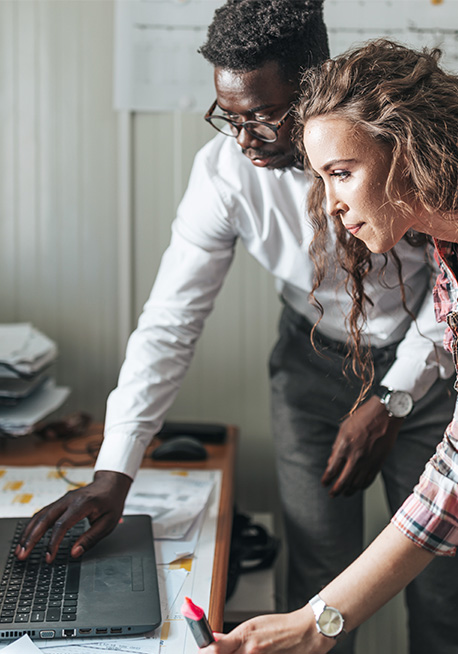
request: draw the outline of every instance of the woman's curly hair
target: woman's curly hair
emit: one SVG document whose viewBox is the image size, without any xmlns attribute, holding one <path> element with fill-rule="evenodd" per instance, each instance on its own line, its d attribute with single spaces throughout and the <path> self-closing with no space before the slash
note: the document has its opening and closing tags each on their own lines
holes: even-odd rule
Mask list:
<svg viewBox="0 0 458 654">
<path fill-rule="evenodd" d="M 439 49 L 417 51 L 385 39 L 377 39 L 306 71 L 302 78 L 296 137 L 303 154 L 305 166 L 310 167 L 303 145 L 303 131 L 308 120 L 316 116 L 331 115 L 346 119 L 364 130 L 376 140 L 390 145 L 392 156 L 386 187 L 388 202 L 412 215 L 414 206 L 423 206 L 427 211 L 449 216 L 458 210 L 458 77 L 440 68 L 438 64 L 441 54 Z M 349 321 L 353 366 L 358 369 L 364 382 L 359 401 L 365 396 L 372 382 L 373 372 L 369 354 L 361 348 L 361 334 L 366 315 L 367 297 L 364 292 L 364 280 L 371 268 L 371 255 L 365 244 L 348 234 L 337 217 L 334 221 L 337 237 L 339 260 L 349 276 L 347 281 L 353 300 L 353 306 Z M 323 208 L 324 186 L 321 180 L 316 179 L 309 197 L 309 212 L 313 223 L 315 234 L 311 249 L 316 271 L 315 292 L 323 278 L 326 264 L 324 256 L 328 227 L 328 219 Z M 400 171 L 409 190 L 408 201 L 403 200 L 397 191 L 396 178 Z M 392 249 L 391 254 L 397 262 L 400 275 L 401 263 Z M 427 238 L 417 234 L 416 243 L 426 242 Z"/>
<path fill-rule="evenodd" d="M 276 61 L 288 81 L 298 85 L 300 72 L 311 66 L 315 66 L 329 57 L 329 50 L 327 32 L 323 19 L 322 8 L 323 0 L 228 0 L 224 5 L 215 11 L 214 18 L 208 29 L 207 40 L 199 51 L 213 66 L 238 71 L 247 72 L 257 69 L 269 61 Z"/>
</svg>

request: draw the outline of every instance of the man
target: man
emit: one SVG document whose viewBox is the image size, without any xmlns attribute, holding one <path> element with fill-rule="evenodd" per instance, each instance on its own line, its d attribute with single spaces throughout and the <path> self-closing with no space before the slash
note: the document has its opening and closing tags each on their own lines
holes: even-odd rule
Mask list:
<svg viewBox="0 0 458 654">
<path fill-rule="evenodd" d="M 436 326 L 430 296 L 430 273 L 423 250 L 403 243 L 399 249 L 409 315 L 402 304 L 396 265 L 380 256 L 372 256 L 372 270 L 365 280 L 365 290 L 373 302 L 367 309 L 366 339 L 372 346 L 376 381 L 396 392 L 374 394 L 346 419 L 360 391 L 360 379 L 342 372 L 347 353 L 345 317 L 351 305 L 332 243 L 327 253 L 328 273 L 315 296 L 325 310 L 316 332 L 319 354 L 310 344 L 310 331 L 319 314 L 309 300 L 315 276 L 308 252 L 312 231 L 304 213 L 308 186 L 293 139 L 293 107 L 298 94 L 301 69 L 315 65 L 329 55 L 320 2 L 299 0 L 229 0 L 215 15 L 201 53 L 215 68 L 216 100 L 205 117 L 220 133 L 197 154 L 189 184 L 174 223 L 172 241 L 163 258 L 152 293 L 129 343 L 118 386 L 108 399 L 105 435 L 93 483 L 60 499 L 39 513 L 23 535 L 16 554 L 25 559 L 40 536 L 55 522 L 47 559 L 53 559 L 66 528 L 87 515 L 92 526 L 75 544 L 71 553 L 77 557 L 115 527 L 127 493 L 152 436 L 157 433 L 185 375 L 196 342 L 231 263 L 237 238 L 276 279 L 284 306 L 279 340 L 271 356 L 272 408 L 280 487 L 290 557 L 289 610 L 303 605 L 356 557 L 362 546 L 362 493 L 381 468 L 391 508 L 394 512 L 408 494 L 436 446 L 437 432 L 445 427 L 454 401 L 445 378 L 452 372 L 447 355 L 440 350 L 442 335 Z M 435 561 L 408 591 L 412 653 L 451 652 L 458 641 L 458 624 L 453 613 L 458 601 L 457 562 Z M 438 607 L 431 600 L 436 586 L 446 590 L 450 605 Z M 354 633 L 336 647 L 335 652 L 353 652 Z M 323 475 L 332 496 L 320 481 Z"/>
</svg>

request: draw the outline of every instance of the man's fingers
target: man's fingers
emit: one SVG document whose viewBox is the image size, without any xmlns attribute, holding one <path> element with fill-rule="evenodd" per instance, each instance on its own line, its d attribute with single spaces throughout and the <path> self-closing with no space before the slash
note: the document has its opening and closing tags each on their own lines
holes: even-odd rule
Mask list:
<svg viewBox="0 0 458 654">
<path fill-rule="evenodd" d="M 75 512 L 72 507 L 68 507 L 66 511 L 55 521 L 51 534 L 47 548 L 46 559 L 47 563 L 51 563 L 57 554 L 60 545 L 67 531 L 87 515 L 80 512 Z"/>
<path fill-rule="evenodd" d="M 338 457 L 335 458 L 331 455 L 324 473 L 322 474 L 321 482 L 324 486 L 328 486 L 341 472 L 345 465 L 345 459 Z"/>
<path fill-rule="evenodd" d="M 347 462 L 338 478 L 334 484 L 329 492 L 330 497 L 334 497 L 349 490 L 351 491 L 353 481 L 354 471 L 353 463 L 351 461 L 347 461 Z"/>
<path fill-rule="evenodd" d="M 374 470 L 369 470 L 365 469 L 356 473 L 341 491 L 345 496 L 350 496 L 357 492 L 365 489 L 371 485 L 375 478 L 378 471 L 378 469 Z"/>
<path fill-rule="evenodd" d="M 89 550 L 103 538 L 113 531 L 119 521 L 112 516 L 104 515 L 93 523 L 90 528 L 79 537 L 72 546 L 71 555 L 76 558 Z"/>
<path fill-rule="evenodd" d="M 35 514 L 29 522 L 22 533 L 15 551 L 16 556 L 21 560 L 25 559 L 34 547 L 41 539 L 47 531 L 62 514 L 67 509 L 60 500 L 56 502 Z"/>
</svg>

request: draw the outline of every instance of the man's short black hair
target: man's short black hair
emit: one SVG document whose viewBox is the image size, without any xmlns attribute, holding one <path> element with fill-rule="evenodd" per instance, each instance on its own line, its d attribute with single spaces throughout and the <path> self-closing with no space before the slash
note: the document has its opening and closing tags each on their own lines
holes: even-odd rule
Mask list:
<svg viewBox="0 0 458 654">
<path fill-rule="evenodd" d="M 269 61 L 276 61 L 289 82 L 297 83 L 301 70 L 317 65 L 329 56 L 328 37 L 322 14 L 322 0 L 229 0 L 215 12 L 214 18 L 208 29 L 207 40 L 199 51 L 213 66 L 241 72 L 248 72 L 259 68 Z"/>
</svg>

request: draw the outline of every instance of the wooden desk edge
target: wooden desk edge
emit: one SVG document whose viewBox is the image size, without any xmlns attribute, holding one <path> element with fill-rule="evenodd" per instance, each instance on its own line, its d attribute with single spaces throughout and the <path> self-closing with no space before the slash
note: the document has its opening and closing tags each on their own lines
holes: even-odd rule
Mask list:
<svg viewBox="0 0 458 654">
<path fill-rule="evenodd" d="M 214 631 L 222 631 L 224 619 L 224 612 L 228 571 L 232 526 L 234 503 L 234 481 L 236 446 L 238 435 L 237 427 L 228 426 L 228 443 L 227 454 L 223 471 L 221 486 L 221 491 L 215 547 L 215 552 L 210 595 L 209 622 Z"/>
</svg>

